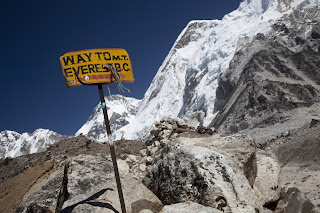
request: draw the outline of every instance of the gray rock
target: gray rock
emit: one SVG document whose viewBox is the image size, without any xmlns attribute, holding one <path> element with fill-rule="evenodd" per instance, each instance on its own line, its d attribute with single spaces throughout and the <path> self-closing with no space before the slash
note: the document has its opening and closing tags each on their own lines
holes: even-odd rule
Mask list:
<svg viewBox="0 0 320 213">
<path fill-rule="evenodd" d="M 146 170 L 146 165 L 144 164 L 140 164 L 139 167 L 140 171 L 145 172 Z"/>
<path fill-rule="evenodd" d="M 139 212 L 140 213 L 152 213 L 154 212 L 148 209 L 144 209 Z"/>
<path fill-rule="evenodd" d="M 169 117 L 165 117 L 159 121 L 161 122 L 159 123 L 165 123 L 172 124 L 176 121 L 175 120 Z"/>
<path fill-rule="evenodd" d="M 180 128 L 185 128 L 189 126 L 187 124 L 183 119 L 179 118 L 175 118 L 177 126 Z"/>
<path fill-rule="evenodd" d="M 172 130 L 163 130 L 159 135 L 162 140 L 164 139 L 168 139 L 172 133 Z"/>
<path fill-rule="evenodd" d="M 206 207 L 197 203 L 192 202 L 188 201 L 189 202 L 186 202 L 175 204 L 164 206 L 164 208 L 158 213 L 221 213 L 223 212 L 214 208 Z"/>
<path fill-rule="evenodd" d="M 257 156 L 257 174 L 253 187 L 260 200 L 262 204 L 263 205 L 267 205 L 266 204 L 278 201 L 280 197 L 280 166 L 278 162 L 277 161 L 275 156 L 268 156 L 261 152 L 258 152 L 256 156 Z"/>
<path fill-rule="evenodd" d="M 153 147 L 150 151 L 150 156 L 153 157 L 155 156 L 159 149 L 158 147 Z"/>
<path fill-rule="evenodd" d="M 275 213 L 315 213 L 314 205 L 296 188 L 289 188 L 286 193 L 284 198 L 278 202 L 277 209 L 276 207 Z"/>
<path fill-rule="evenodd" d="M 191 139 L 184 144 L 177 144 L 177 141 L 173 142 L 163 149 L 159 160 L 154 169 L 143 179 L 143 183 L 159 197 L 163 204 L 168 205 L 182 202 L 191 201 L 225 211 L 239 212 L 254 212 L 258 209 L 263 210 L 248 181 L 241 171 L 241 167 L 238 166 L 232 158 L 213 150 L 203 147 L 190 144 Z"/>
<path fill-rule="evenodd" d="M 169 123 L 163 122 L 165 123 L 161 123 L 158 127 L 159 129 L 164 130 L 173 130 L 173 126 Z"/>
<path fill-rule="evenodd" d="M 152 127 L 151 131 L 150 129 L 150 134 L 154 136 L 154 137 L 158 137 L 158 136 L 161 131 L 162 130 L 157 127 Z"/>
<path fill-rule="evenodd" d="M 197 132 L 200 134 L 205 134 L 206 132 L 206 128 L 203 126 L 198 126 L 197 128 Z"/>
<path fill-rule="evenodd" d="M 110 212 L 121 211 L 117 189 L 113 171 L 111 159 L 102 155 L 96 156 L 80 155 L 70 159 L 67 164 L 67 168 L 63 173 L 62 168 L 52 175 L 49 182 L 43 186 L 41 191 L 35 193 L 28 197 L 20 206 L 16 212 L 25 212 L 36 204 L 40 207 L 37 209 L 55 209 L 55 207 L 61 205 L 62 213 L 67 212 Z M 161 201 L 149 190 L 142 184 L 127 174 L 127 167 L 123 168 L 122 164 L 127 164 L 123 161 L 119 163 L 119 169 L 127 212 L 138 212 L 144 209 L 148 209 L 154 212 L 158 212 L 162 207 Z M 64 201 L 57 205 L 58 195 L 60 200 Z M 62 189 L 67 193 L 59 193 Z"/>
<path fill-rule="evenodd" d="M 156 147 L 161 148 L 161 145 L 159 141 L 155 141 L 154 144 Z"/>
<path fill-rule="evenodd" d="M 146 156 L 147 154 L 147 150 L 145 149 L 141 149 L 143 150 L 139 150 L 141 151 L 139 152 L 142 156 Z"/>
</svg>

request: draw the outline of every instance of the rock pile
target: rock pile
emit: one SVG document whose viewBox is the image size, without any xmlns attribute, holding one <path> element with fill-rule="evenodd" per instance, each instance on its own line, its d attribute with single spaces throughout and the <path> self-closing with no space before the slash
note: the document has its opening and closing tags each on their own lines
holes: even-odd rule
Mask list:
<svg viewBox="0 0 320 213">
<path fill-rule="evenodd" d="M 298 188 L 282 188 L 280 184 L 280 173 L 281 167 L 275 154 L 257 147 L 254 139 L 242 134 L 222 135 L 215 133 L 213 129 L 202 127 L 195 128 L 189 127 L 186 123 L 179 119 L 164 118 L 154 126 L 151 132 L 154 136 L 138 154 L 124 152 L 120 154 L 118 162 L 126 206 L 128 213 L 192 213 L 196 212 L 209 213 L 229 212 L 244 213 L 270 213 L 295 212 L 300 213 L 315 212 L 313 205 Z M 121 210 L 110 157 L 103 154 L 89 155 L 85 153 L 65 159 L 60 157 L 53 168 L 31 188 L 15 212 L 117 212 Z"/>
<path fill-rule="evenodd" d="M 164 118 L 154 126 L 150 133 L 155 137 L 146 143 L 147 147 L 141 150 L 139 156 L 131 155 L 125 159 L 130 168 L 129 172 L 142 181 L 162 202 L 165 206 L 161 212 L 196 212 L 194 208 L 206 212 L 281 212 L 293 205 L 288 200 L 289 193 L 281 192 L 280 181 L 280 166 L 276 156 L 272 153 L 257 148 L 254 140 L 243 134 L 227 135 L 215 134 L 214 130 L 202 127 L 195 128 L 189 127 L 181 120 Z M 313 205 L 306 200 L 302 199 L 310 209 L 314 209 Z M 296 212 L 306 212 L 300 210 Z"/>
</svg>

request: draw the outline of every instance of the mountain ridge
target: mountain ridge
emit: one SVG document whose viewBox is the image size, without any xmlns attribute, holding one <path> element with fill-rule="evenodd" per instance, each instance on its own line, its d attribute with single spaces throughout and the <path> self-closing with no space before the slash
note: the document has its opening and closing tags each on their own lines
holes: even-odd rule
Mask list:
<svg viewBox="0 0 320 213">
<path fill-rule="evenodd" d="M 125 138 L 130 139 L 146 137 L 152 125 L 155 121 L 159 121 L 162 117 L 179 117 L 188 122 L 188 124 L 195 127 L 199 125 L 208 126 L 215 116 L 216 112 L 215 107 L 215 92 L 218 86 L 219 75 L 225 71 L 238 48 L 252 41 L 254 35 L 272 30 L 271 26 L 282 16 L 292 13 L 295 8 L 303 8 L 310 4 L 319 3 L 316 1 L 309 2 L 305 1 L 273 1 L 242 1 L 238 9 L 224 16 L 223 20 L 213 20 L 191 21 L 178 37 L 168 55 L 159 69 L 144 97 L 138 109 L 135 121 L 127 125 L 115 132 L 115 139 Z"/>
<path fill-rule="evenodd" d="M 13 157 L 45 151 L 49 146 L 63 139 L 67 138 L 67 136 L 63 136 L 55 132 L 51 131 L 47 129 L 38 129 L 31 133 L 26 133 L 20 134 L 14 131 L 7 130 L 0 132 L 0 158 Z"/>
</svg>

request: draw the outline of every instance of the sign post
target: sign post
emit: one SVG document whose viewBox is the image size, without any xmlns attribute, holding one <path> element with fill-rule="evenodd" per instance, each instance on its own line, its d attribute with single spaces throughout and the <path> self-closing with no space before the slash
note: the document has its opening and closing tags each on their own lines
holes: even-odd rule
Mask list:
<svg viewBox="0 0 320 213">
<path fill-rule="evenodd" d="M 126 210 L 124 200 L 121 183 L 116 158 L 115 150 L 110 126 L 107 112 L 107 108 L 105 102 L 104 95 L 102 87 L 102 84 L 98 84 L 98 88 L 100 97 L 101 106 L 103 110 L 104 117 L 105 123 L 106 128 L 108 137 L 110 150 L 113 164 L 116 181 L 118 193 L 122 211 L 122 213 L 126 213 Z"/>
<path fill-rule="evenodd" d="M 70 52 L 60 57 L 61 66 L 67 83 L 67 87 L 72 87 L 82 85 L 97 85 L 98 87 L 101 105 L 103 111 L 105 123 L 113 165 L 122 213 L 126 213 L 125 203 L 116 159 L 115 149 L 106 106 L 102 85 L 103 84 L 111 83 L 115 81 L 123 81 L 130 82 L 134 81 L 130 59 L 127 53 L 124 49 L 92 49 L 90 50 L 85 50 Z"/>
</svg>

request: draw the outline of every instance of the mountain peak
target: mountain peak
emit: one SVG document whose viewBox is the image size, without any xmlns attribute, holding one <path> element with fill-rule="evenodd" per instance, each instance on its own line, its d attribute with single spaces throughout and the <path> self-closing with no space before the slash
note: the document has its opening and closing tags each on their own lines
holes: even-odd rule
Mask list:
<svg viewBox="0 0 320 213">
<path fill-rule="evenodd" d="M 319 0 L 245 0 L 241 2 L 239 8 L 235 11 L 246 13 L 244 14 L 251 15 L 261 15 L 265 13 L 266 11 L 271 10 L 281 12 L 285 12 L 292 8 L 295 9 L 302 9 L 306 6 L 312 4 L 319 4 Z"/>
</svg>

